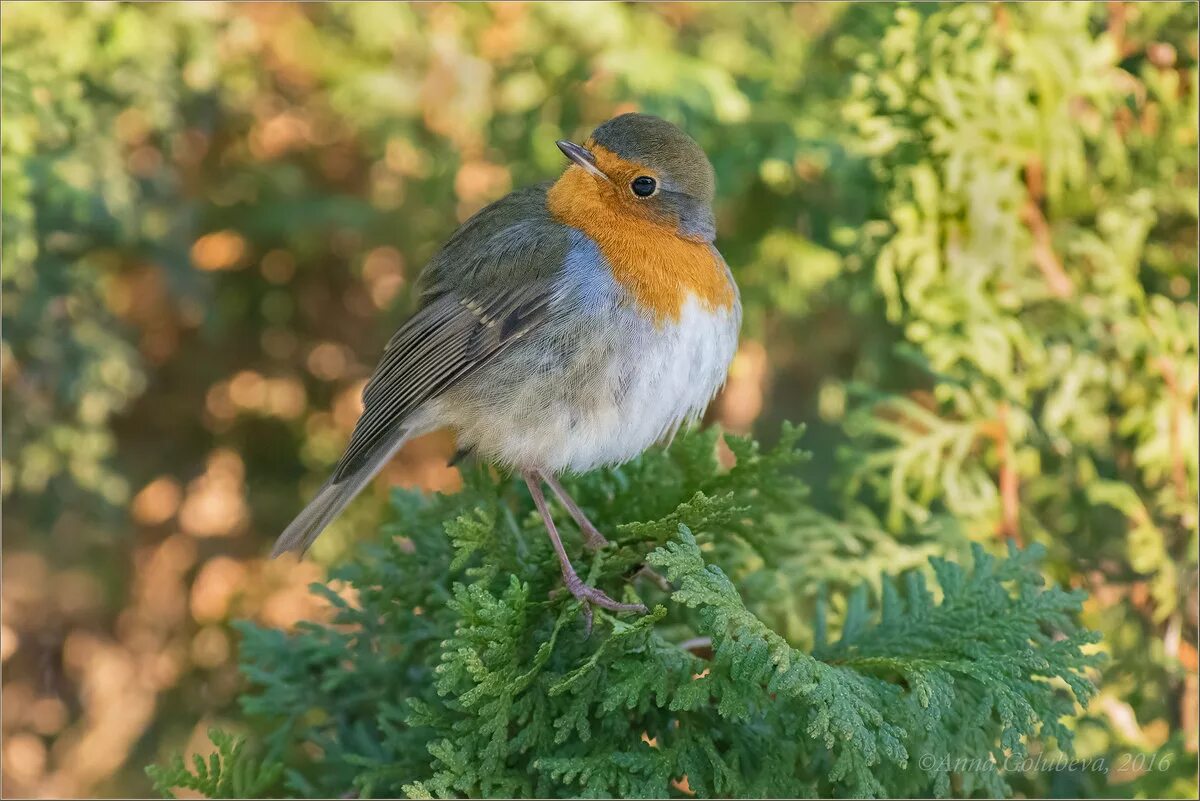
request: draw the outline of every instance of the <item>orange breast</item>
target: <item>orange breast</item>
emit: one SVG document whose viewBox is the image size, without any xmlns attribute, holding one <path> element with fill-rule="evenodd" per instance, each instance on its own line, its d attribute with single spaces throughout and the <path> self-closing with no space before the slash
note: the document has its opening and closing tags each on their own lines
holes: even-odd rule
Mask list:
<svg viewBox="0 0 1200 801">
<path fill-rule="evenodd" d="M 654 316 L 657 322 L 677 321 L 689 295 L 694 295 L 702 305 L 712 310 L 729 308 L 734 303 L 734 293 L 724 265 L 709 243 L 682 238 L 672 229 L 632 213 L 619 201 L 598 190 L 596 179 L 573 165 L 548 192 L 548 208 L 559 221 L 583 232 L 596 242 L 601 253 L 611 266 L 615 280 L 627 289 L 635 300 Z"/>
</svg>

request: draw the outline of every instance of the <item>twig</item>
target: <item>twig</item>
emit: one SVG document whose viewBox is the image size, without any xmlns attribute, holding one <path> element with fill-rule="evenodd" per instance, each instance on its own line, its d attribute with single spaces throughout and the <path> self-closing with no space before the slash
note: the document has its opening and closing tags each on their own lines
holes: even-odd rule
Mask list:
<svg viewBox="0 0 1200 801">
<path fill-rule="evenodd" d="M 1165 357 L 1160 357 L 1154 361 L 1167 388 L 1169 399 L 1168 433 L 1172 480 L 1178 497 L 1184 501 L 1189 500 L 1186 465 L 1184 455 L 1185 445 L 1181 439 L 1186 426 L 1187 417 L 1190 411 L 1191 399 L 1196 390 L 1196 386 L 1180 387 L 1177 374 L 1170 361 Z"/>
<path fill-rule="evenodd" d="M 1034 240 L 1033 258 L 1036 265 L 1042 273 L 1052 293 L 1060 299 L 1072 296 L 1074 289 L 1073 283 L 1053 249 L 1050 227 L 1040 207 L 1040 201 L 1044 191 L 1043 168 L 1040 160 L 1035 158 L 1026 163 L 1025 178 L 1029 197 L 1021 212 L 1021 220 L 1029 228 Z"/>
<path fill-rule="evenodd" d="M 1007 401 L 1003 401 L 998 405 L 996 433 L 995 437 L 1000 462 L 999 475 L 999 488 L 1001 499 L 1001 518 L 999 533 L 1004 539 L 1014 541 L 1019 545 L 1023 545 L 1019 525 L 1019 477 L 1014 462 L 1008 427 L 1009 406 Z"/>
<path fill-rule="evenodd" d="M 712 641 L 710 636 L 692 638 L 679 643 L 678 647 L 683 650 L 691 652 L 699 652 L 712 649 Z"/>
<path fill-rule="evenodd" d="M 1128 45 L 1125 40 L 1126 22 L 1127 17 L 1125 4 L 1116 0 L 1110 0 L 1107 5 L 1108 13 L 1107 31 L 1113 42 L 1117 53 L 1123 56 L 1127 55 L 1126 49 Z"/>
<path fill-rule="evenodd" d="M 1008 35 L 1010 28 L 1010 18 L 1007 8 L 1001 3 L 995 3 L 992 7 L 995 26 L 1002 38 Z"/>
</svg>

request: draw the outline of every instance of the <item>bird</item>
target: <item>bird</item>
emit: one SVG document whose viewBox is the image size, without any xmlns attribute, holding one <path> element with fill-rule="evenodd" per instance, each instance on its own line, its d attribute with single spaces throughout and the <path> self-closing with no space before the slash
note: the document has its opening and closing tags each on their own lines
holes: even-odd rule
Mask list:
<svg viewBox="0 0 1200 801">
<path fill-rule="evenodd" d="M 645 605 L 620 602 L 582 580 L 570 561 L 542 489 L 548 486 L 580 529 L 588 550 L 609 544 L 563 487 L 558 477 L 625 463 L 699 419 L 724 383 L 737 346 L 742 314 L 739 290 L 727 263 L 715 246 L 715 170 L 702 148 L 677 125 L 653 115 L 634 112 L 613 117 L 596 127 L 582 145 L 562 139 L 555 143 L 569 162 L 558 180 L 519 189 L 481 209 L 460 226 L 426 265 L 418 281 L 418 308 L 390 339 L 362 394 L 363 411 L 331 476 L 278 538 L 271 556 L 293 551 L 301 554 L 410 438 L 439 429 L 452 430 L 458 449 L 522 477 L 556 553 L 566 589 L 580 602 L 590 627 L 593 605 L 618 613 L 647 612 Z"/>
</svg>

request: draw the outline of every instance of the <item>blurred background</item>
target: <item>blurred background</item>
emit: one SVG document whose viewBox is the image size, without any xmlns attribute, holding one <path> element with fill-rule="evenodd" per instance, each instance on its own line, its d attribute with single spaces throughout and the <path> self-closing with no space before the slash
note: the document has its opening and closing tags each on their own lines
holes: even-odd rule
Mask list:
<svg viewBox="0 0 1200 801">
<path fill-rule="evenodd" d="M 302 563 L 264 560 L 272 540 L 328 473 L 358 416 L 360 389 L 387 338 L 412 307 L 411 289 L 422 265 L 461 221 L 513 188 L 552 178 L 565 166 L 555 143 L 628 109 L 658 113 L 685 127 L 710 153 L 718 174 L 719 244 L 742 286 L 747 321 L 730 380 L 709 421 L 772 441 L 783 419 L 807 423 L 813 503 L 879 537 L 952 518 L 968 538 L 1000 548 L 1008 540 L 1046 544 L 1048 577 L 1089 591 L 1085 623 L 1102 631 L 1110 660 L 1099 696 L 1079 722 L 1079 752 L 1115 760 L 1088 791 L 1129 797 L 1196 793 L 1197 6 L 1193 3 L 893 4 L 71 4 L 28 2 L 3 6 L 3 619 L 3 794 L 12 796 L 140 795 L 149 789 L 142 767 L 172 752 L 205 748 L 204 730 L 237 717 L 236 618 L 284 627 L 328 613 L 305 589 L 357 539 L 374 535 L 390 485 L 454 491 L 459 481 L 444 434 L 413 441 Z M 883 545 L 862 555 L 888 569 L 903 567 Z"/>
</svg>

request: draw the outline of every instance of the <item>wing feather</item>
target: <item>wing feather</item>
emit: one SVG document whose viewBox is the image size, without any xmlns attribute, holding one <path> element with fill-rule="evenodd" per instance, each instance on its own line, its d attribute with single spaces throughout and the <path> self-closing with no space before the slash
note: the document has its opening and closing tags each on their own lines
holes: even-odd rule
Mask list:
<svg viewBox="0 0 1200 801">
<path fill-rule="evenodd" d="M 364 410 L 354 430 L 348 447 L 335 471 L 334 482 L 355 472 L 375 449 L 413 411 L 507 349 L 544 321 L 553 309 L 555 297 L 550 282 L 539 282 L 480 297 L 464 296 L 448 291 L 427 304 L 393 337 L 363 393 Z"/>
</svg>

